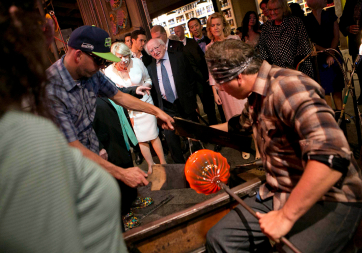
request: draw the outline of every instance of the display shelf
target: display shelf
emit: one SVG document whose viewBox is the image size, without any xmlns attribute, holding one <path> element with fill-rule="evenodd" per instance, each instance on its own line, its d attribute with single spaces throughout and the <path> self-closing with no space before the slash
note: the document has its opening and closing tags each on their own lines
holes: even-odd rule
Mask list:
<svg viewBox="0 0 362 253">
<path fill-rule="evenodd" d="M 195 17 L 199 18 L 203 26 L 206 27 L 206 23 L 207 19 L 210 15 L 214 13 L 214 9 L 213 7 L 212 0 L 207 0 L 200 3 L 200 1 L 196 1 L 181 7 L 177 9 L 162 15 L 152 20 L 152 25 L 160 25 L 164 27 L 166 31 L 168 36 L 174 34 L 174 27 L 179 25 L 183 25 L 185 32 L 185 37 L 191 37 L 190 33 L 187 26 L 187 21 Z"/>
<path fill-rule="evenodd" d="M 231 2 L 231 0 L 219 0 L 221 7 L 221 11 L 227 21 L 230 25 L 231 26 L 231 30 L 235 32 L 235 31 L 237 27 L 234 11 Z"/>
</svg>

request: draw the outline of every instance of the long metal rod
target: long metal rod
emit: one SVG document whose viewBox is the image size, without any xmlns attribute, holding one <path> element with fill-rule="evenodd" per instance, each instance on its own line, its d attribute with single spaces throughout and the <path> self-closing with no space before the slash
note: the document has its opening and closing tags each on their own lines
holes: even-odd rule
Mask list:
<svg viewBox="0 0 362 253">
<path fill-rule="evenodd" d="M 348 99 L 349 93 L 351 93 L 353 102 L 354 111 L 356 119 L 356 128 L 358 140 L 358 146 L 360 147 L 362 146 L 361 125 L 362 119 L 361 121 L 361 116 L 359 112 L 359 109 L 356 102 L 356 97 L 355 92 L 354 85 L 352 81 L 353 79 L 353 75 L 356 68 L 361 57 L 357 57 L 355 62 L 353 65 L 351 77 L 349 80 L 346 73 L 347 71 L 347 67 L 342 55 L 336 50 L 332 48 L 329 48 L 322 51 L 318 51 L 309 53 L 306 57 L 299 62 L 297 66 L 297 71 L 298 69 L 300 64 L 302 63 L 308 58 L 314 54 L 326 53 L 331 56 L 333 57 L 333 58 L 340 68 L 342 73 L 344 77 L 344 82 L 347 89 L 346 93 L 343 100 L 342 111 L 341 109 L 340 117 L 337 122 L 339 127 L 341 125 L 344 117 L 346 104 Z M 336 54 L 340 56 L 345 67 L 345 71 L 339 61 L 334 54 L 333 54 L 329 51 L 333 51 Z"/>
<path fill-rule="evenodd" d="M 240 204 L 251 214 L 256 218 L 259 219 L 257 216 L 255 211 L 251 208 L 241 199 L 233 192 L 232 192 L 230 188 L 222 182 L 218 180 L 218 184 L 232 197 Z M 284 237 L 281 237 L 280 240 L 282 242 L 290 248 L 293 252 L 297 253 L 301 253 L 289 240 Z"/>
</svg>

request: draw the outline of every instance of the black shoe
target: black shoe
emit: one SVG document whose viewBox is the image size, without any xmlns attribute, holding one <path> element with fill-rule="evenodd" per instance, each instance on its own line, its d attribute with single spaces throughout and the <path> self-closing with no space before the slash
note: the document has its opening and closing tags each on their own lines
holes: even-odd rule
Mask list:
<svg viewBox="0 0 362 253">
<path fill-rule="evenodd" d="M 223 147 L 219 145 L 215 145 L 214 148 L 215 153 L 216 152 L 220 152 L 222 148 Z"/>
<path fill-rule="evenodd" d="M 137 152 L 133 153 L 135 154 L 135 163 L 138 165 L 142 164 L 142 163 L 144 159 L 141 153 Z"/>
</svg>

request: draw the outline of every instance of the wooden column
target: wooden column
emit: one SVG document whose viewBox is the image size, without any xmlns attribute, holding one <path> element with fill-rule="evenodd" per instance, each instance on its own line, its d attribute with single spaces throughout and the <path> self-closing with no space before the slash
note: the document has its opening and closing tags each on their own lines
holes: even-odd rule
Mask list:
<svg viewBox="0 0 362 253">
<path fill-rule="evenodd" d="M 105 0 L 77 0 L 78 5 L 82 16 L 83 21 L 85 25 L 94 25 L 103 29 L 108 32 L 113 40 L 123 38 L 124 34 L 131 32 L 138 29 L 142 26 L 146 31 L 147 35 L 149 35 L 149 30 L 146 17 L 143 8 L 141 0 L 122 0 L 127 7 L 122 9 L 127 13 L 128 18 L 126 27 L 118 30 L 120 31 L 115 35 L 113 34 L 112 29 L 113 24 L 111 19 L 110 14 L 114 13 L 111 8 L 110 3 Z"/>
</svg>

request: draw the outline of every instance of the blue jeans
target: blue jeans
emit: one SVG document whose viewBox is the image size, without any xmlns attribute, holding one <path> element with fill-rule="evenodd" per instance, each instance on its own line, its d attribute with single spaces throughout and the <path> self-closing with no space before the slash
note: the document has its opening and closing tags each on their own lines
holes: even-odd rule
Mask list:
<svg viewBox="0 0 362 253">
<path fill-rule="evenodd" d="M 362 215 L 361 203 L 317 202 L 309 211 L 296 222 L 291 230 L 286 236 L 302 253 L 312 252 L 322 253 L 325 252 L 340 252 L 351 238 L 361 219 Z M 254 217 L 239 204 L 237 207 L 221 219 L 214 227 L 210 229 L 207 235 L 206 248 L 208 252 L 225 252 L 229 253 L 236 252 L 268 252 L 271 246 L 268 239 L 261 231 L 259 225 L 258 220 Z M 255 197 L 249 197 L 244 200 L 251 208 L 261 213 L 266 213 L 272 210 L 273 198 L 260 202 Z M 282 249 L 286 252 L 292 252 L 285 244 Z"/>
</svg>

